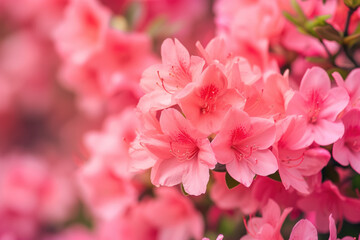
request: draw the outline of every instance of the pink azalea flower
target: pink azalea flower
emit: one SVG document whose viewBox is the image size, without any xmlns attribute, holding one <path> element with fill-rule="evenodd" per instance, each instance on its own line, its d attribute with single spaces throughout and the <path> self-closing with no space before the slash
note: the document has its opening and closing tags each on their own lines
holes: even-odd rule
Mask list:
<svg viewBox="0 0 360 240">
<path fill-rule="evenodd" d="M 356 223 L 360 222 L 360 200 L 353 198 L 349 198 L 341 194 L 337 186 L 335 186 L 331 181 L 325 181 L 324 183 L 309 195 L 299 200 L 297 204 L 300 209 L 307 213 L 315 213 L 315 225 L 320 233 L 328 232 L 329 221 L 328 217 L 331 213 L 336 221 L 342 221 L 343 218 L 352 223 Z"/>
<path fill-rule="evenodd" d="M 344 135 L 341 139 L 334 143 L 333 148 L 333 155 L 334 159 L 342 165 L 346 166 L 350 164 L 353 169 L 360 174 L 360 109 L 353 109 L 346 113 L 342 118 L 342 120 L 345 126 L 345 131 Z"/>
<path fill-rule="evenodd" d="M 254 181 L 251 187 L 252 189 L 252 194 L 255 199 L 261 204 L 258 205 L 262 206 L 266 205 L 269 199 L 273 199 L 277 204 L 283 208 L 287 207 L 291 207 L 295 206 L 299 198 L 298 192 L 291 188 L 288 190 L 285 189 L 283 184 L 279 181 L 274 180 L 268 177 L 257 176 Z"/>
<path fill-rule="evenodd" d="M 148 204 L 144 211 L 145 216 L 150 220 L 155 227 L 159 229 L 159 234 L 157 239 L 162 240 L 178 240 L 194 238 L 199 239 L 203 236 L 204 226 L 203 220 L 199 212 L 194 207 L 190 199 L 185 197 L 178 191 L 173 188 L 165 188 L 164 187 L 156 189 L 156 198 L 152 202 Z M 168 209 L 165 212 L 164 209 Z"/>
<path fill-rule="evenodd" d="M 348 110 L 352 108 L 360 108 L 360 89 L 358 86 L 358 80 L 360 77 L 360 69 L 354 69 L 354 70 L 350 72 L 345 81 L 344 81 L 339 73 L 335 72 L 334 71 L 333 76 L 338 86 L 345 89 L 349 95 L 350 96 L 350 100 L 347 111 Z"/>
<path fill-rule="evenodd" d="M 120 214 L 122 214 L 137 200 L 138 194 L 133 182 L 128 178 L 117 174 L 115 169 L 111 165 L 104 162 L 94 160 L 89 162 L 80 169 L 78 173 L 78 180 L 80 188 L 82 192 L 83 198 L 87 205 L 96 217 L 103 219 L 111 219 Z"/>
<path fill-rule="evenodd" d="M 276 130 L 274 123 L 270 120 L 248 116 L 248 114 L 236 108 L 231 108 L 225 117 L 219 132 L 216 136 L 212 143 L 215 155 L 219 163 L 226 164 L 226 169 L 231 176 L 238 181 L 248 187 L 251 185 L 255 174 L 266 176 L 273 173 L 277 170 L 277 161 L 274 155 L 268 148 L 274 143 Z"/>
<path fill-rule="evenodd" d="M 267 205 L 263 207 L 261 211 L 262 213 L 262 217 L 254 217 L 249 220 L 247 224 L 244 219 L 244 221 L 248 234 L 241 238 L 241 240 L 281 240 L 283 239 L 280 233 L 280 229 L 287 216 L 292 210 L 292 208 L 287 208 L 281 213 L 280 207 L 270 198 Z"/>
<path fill-rule="evenodd" d="M 344 132 L 344 126 L 341 122 L 336 121 L 337 117 L 344 109 L 348 105 L 349 97 L 345 90 L 337 87 L 331 89 L 330 80 L 326 72 L 322 69 L 318 67 L 314 67 L 306 72 L 301 82 L 299 92 L 296 92 L 288 104 L 287 109 L 287 113 L 290 115 L 303 115 L 307 120 L 307 126 L 305 134 L 307 135 L 318 144 L 323 145 L 328 145 L 341 138 Z"/>
<path fill-rule="evenodd" d="M 130 108 L 127 108 L 119 114 L 107 118 L 104 122 L 104 128 L 100 131 L 92 131 L 85 134 L 84 139 L 85 144 L 90 156 L 90 161 L 97 161 L 110 166 L 117 175 L 129 178 L 134 175 L 129 172 L 131 159 L 128 152 L 131 142 L 135 139 L 136 135 L 135 131 L 139 124 L 136 120 L 134 109 Z"/>
<path fill-rule="evenodd" d="M 45 160 L 49 161 L 49 159 L 44 159 L 38 156 L 19 154 L 12 154 L 0 157 L 0 236 L 13 235 L 15 239 L 31 239 L 36 238 L 36 234 L 40 229 L 40 224 L 60 223 L 69 217 L 73 210 L 76 200 L 73 187 L 71 183 L 71 175 L 67 174 L 65 178 L 65 174 L 59 166 L 50 166 Z"/>
<path fill-rule="evenodd" d="M 211 64 L 205 69 L 200 78 L 200 80 L 195 83 L 192 90 L 186 96 L 179 97 L 178 101 L 181 108 L 186 116 L 193 124 L 196 127 L 201 131 L 209 135 L 219 130 L 224 116 L 229 109 L 233 106 L 242 107 L 244 100 L 238 92 L 234 89 L 228 89 L 228 84 L 226 76 L 222 72 L 217 65 Z"/>
<path fill-rule="evenodd" d="M 140 85 L 147 94 L 140 99 L 138 107 L 142 112 L 147 112 L 150 110 L 159 110 L 176 104 L 172 96 L 177 94 L 189 83 L 197 79 L 201 72 L 205 61 L 195 56 L 191 56 L 187 50 L 178 40 L 166 39 L 163 43 L 161 47 L 162 64 L 154 65 L 145 70 L 141 79 Z M 152 105 L 148 105 L 150 101 Z"/>
<path fill-rule="evenodd" d="M 307 194 L 309 193 L 309 187 L 305 179 L 305 176 L 309 176 L 317 174 L 327 164 L 331 157 L 328 151 L 322 148 L 317 147 L 313 148 L 306 148 L 312 143 L 312 139 L 305 135 L 306 129 L 306 120 L 302 117 L 291 116 L 278 122 L 277 121 L 278 131 L 281 137 L 273 147 L 272 151 L 273 151 L 278 160 L 279 172 L 282 182 L 287 190 L 291 186 L 300 192 Z"/>
<path fill-rule="evenodd" d="M 189 121 L 182 116 L 176 109 L 167 109 L 162 111 L 160 118 L 160 125 L 162 133 L 154 134 L 147 140 L 142 142 L 155 158 L 156 162 L 153 167 L 151 173 L 151 182 L 155 185 L 173 186 L 182 182 L 186 192 L 193 195 L 198 195 L 205 193 L 207 183 L 209 179 L 209 170 L 215 167 L 216 161 L 209 141 L 206 135 L 201 133 L 191 125 Z"/>
<path fill-rule="evenodd" d="M 184 196 L 175 189 L 162 187 L 155 190 L 155 198 L 151 198 L 147 197 L 137 204 L 135 204 L 123 215 L 109 221 L 100 222 L 97 239 L 102 240 L 118 240 L 122 239 L 141 240 L 167 240 L 200 239 L 203 235 L 204 223 L 200 213 L 194 207 L 190 199 Z"/>
<path fill-rule="evenodd" d="M 106 33 L 110 19 L 110 11 L 95 0 L 75 0 L 70 2 L 65 11 L 65 16 L 63 20 L 55 30 L 54 34 L 54 38 L 58 51 L 65 59 L 69 59 L 76 64 L 84 63 L 90 57 L 104 46 Z"/>
<path fill-rule="evenodd" d="M 315 227 L 310 221 L 306 219 L 302 219 L 296 223 L 292 230 L 289 240 L 316 240 L 318 239 L 318 235 L 317 231 Z M 329 240 L 354 240 L 357 238 L 350 237 L 348 236 L 341 239 L 337 238 L 337 232 L 335 222 L 332 216 L 332 214 L 330 214 L 329 219 L 329 225 L 330 233 Z"/>
<path fill-rule="evenodd" d="M 254 197 L 252 193 L 252 189 L 239 184 L 239 185 L 231 189 L 227 187 L 224 174 L 214 172 L 213 175 L 216 181 L 212 186 L 210 194 L 211 198 L 219 208 L 227 210 L 239 209 L 244 214 L 251 214 L 255 213 L 259 206 L 259 202 Z"/>
</svg>

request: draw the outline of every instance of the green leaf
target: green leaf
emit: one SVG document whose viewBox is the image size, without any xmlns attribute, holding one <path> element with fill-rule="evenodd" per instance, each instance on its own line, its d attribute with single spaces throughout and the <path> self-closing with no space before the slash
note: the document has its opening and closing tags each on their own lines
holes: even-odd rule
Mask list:
<svg viewBox="0 0 360 240">
<path fill-rule="evenodd" d="M 225 177 L 227 187 L 230 189 L 231 189 L 239 185 L 239 182 L 232 178 L 228 173 L 227 171 Z"/>
<path fill-rule="evenodd" d="M 300 21 L 301 20 L 303 22 L 304 22 L 308 19 L 307 18 L 301 7 L 296 0 L 291 0 L 291 4 L 294 9 L 298 15 Z"/>
<path fill-rule="evenodd" d="M 344 4 L 349 7 L 349 8 L 354 9 L 358 8 L 360 5 L 360 0 L 344 0 Z"/>
<path fill-rule="evenodd" d="M 355 189 L 359 189 L 360 191 L 360 175 L 358 174 L 356 175 L 352 178 L 352 188 Z"/>
<path fill-rule="evenodd" d="M 283 11 L 283 14 L 286 19 L 295 25 L 300 26 L 301 26 L 301 22 L 289 13 L 285 11 Z"/>
<path fill-rule="evenodd" d="M 339 43 L 341 43 L 342 39 L 342 37 L 340 33 L 331 25 L 329 24 L 325 24 L 327 25 L 314 27 L 314 31 L 315 31 L 319 38 L 324 39 L 331 41 L 335 41 Z"/>
<path fill-rule="evenodd" d="M 323 63 L 327 62 L 327 59 L 326 59 L 322 57 L 306 57 L 306 59 L 308 62 L 315 63 Z"/>
<path fill-rule="evenodd" d="M 270 178 L 276 181 L 282 182 L 281 181 L 281 179 L 278 171 L 276 171 L 276 172 L 268 176 Z"/>
</svg>

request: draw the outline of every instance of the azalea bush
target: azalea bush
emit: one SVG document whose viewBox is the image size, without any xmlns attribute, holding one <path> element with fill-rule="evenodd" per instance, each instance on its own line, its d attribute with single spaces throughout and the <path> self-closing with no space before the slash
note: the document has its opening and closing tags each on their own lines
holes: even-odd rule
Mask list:
<svg viewBox="0 0 360 240">
<path fill-rule="evenodd" d="M 228 240 L 239 239 L 273 240 L 360 239 L 360 0 L 141 0 L 0 0 L 0 240 Z"/>
</svg>

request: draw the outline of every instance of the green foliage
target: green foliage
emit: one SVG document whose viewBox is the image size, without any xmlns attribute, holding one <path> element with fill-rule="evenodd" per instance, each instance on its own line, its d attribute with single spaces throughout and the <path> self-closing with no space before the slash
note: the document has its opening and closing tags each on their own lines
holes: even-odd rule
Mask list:
<svg viewBox="0 0 360 240">
<path fill-rule="evenodd" d="M 349 8 L 354 9 L 358 8 L 360 5 L 360 0 L 344 0 L 344 4 L 349 7 Z"/>
<path fill-rule="evenodd" d="M 239 185 L 239 182 L 234 179 L 226 172 L 225 178 L 227 187 L 230 189 L 231 189 Z"/>
</svg>

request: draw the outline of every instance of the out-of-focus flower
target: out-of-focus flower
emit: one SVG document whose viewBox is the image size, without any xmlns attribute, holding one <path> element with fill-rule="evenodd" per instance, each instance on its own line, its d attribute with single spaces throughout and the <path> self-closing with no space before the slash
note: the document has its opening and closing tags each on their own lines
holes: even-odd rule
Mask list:
<svg viewBox="0 0 360 240">
<path fill-rule="evenodd" d="M 291 212 L 292 208 L 287 208 L 281 213 L 280 207 L 270 198 L 267 205 L 263 207 L 261 211 L 262 213 L 262 217 L 254 217 L 249 219 L 248 223 L 244 222 L 247 229 L 248 234 L 241 238 L 241 240 L 281 240 L 283 239 L 280 233 L 280 229 L 288 214 Z"/>
</svg>

